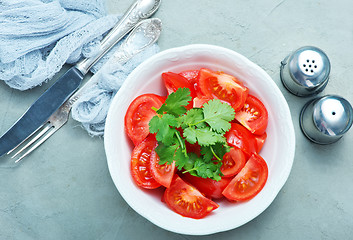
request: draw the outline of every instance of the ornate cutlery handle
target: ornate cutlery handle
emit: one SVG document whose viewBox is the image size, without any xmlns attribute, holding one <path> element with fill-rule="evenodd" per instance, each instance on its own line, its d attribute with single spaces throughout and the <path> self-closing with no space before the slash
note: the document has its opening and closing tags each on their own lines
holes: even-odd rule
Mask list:
<svg viewBox="0 0 353 240">
<path fill-rule="evenodd" d="M 147 18 L 151 16 L 160 6 L 161 0 L 139 0 L 130 6 L 130 7 L 114 28 L 108 33 L 101 43 L 101 51 L 95 57 L 87 58 L 77 63 L 76 68 L 84 75 L 88 72 L 91 67 L 107 52 L 118 42 L 142 20 Z"/>
<path fill-rule="evenodd" d="M 118 49 L 108 61 L 105 65 L 112 65 L 114 62 L 122 65 L 124 64 L 137 54 L 149 47 L 157 41 L 160 35 L 162 26 L 161 20 L 157 18 L 153 18 L 144 20 L 138 23 Z M 94 76 L 86 82 L 78 91 L 67 100 L 61 108 L 65 108 L 66 111 L 69 112 L 72 106 L 82 95 L 85 91 L 93 86 L 98 83 L 99 78 Z"/>
</svg>

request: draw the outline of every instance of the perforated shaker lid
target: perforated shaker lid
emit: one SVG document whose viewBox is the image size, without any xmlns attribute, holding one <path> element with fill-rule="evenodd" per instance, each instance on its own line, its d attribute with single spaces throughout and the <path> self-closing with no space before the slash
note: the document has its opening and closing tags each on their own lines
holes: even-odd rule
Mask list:
<svg viewBox="0 0 353 240">
<path fill-rule="evenodd" d="M 326 54 L 320 49 L 316 47 L 312 46 L 306 46 L 296 50 L 290 57 L 289 62 L 289 71 L 294 81 L 303 86 L 309 88 L 318 86 L 322 84 L 327 81 L 329 76 L 331 67 L 330 62 Z"/>
<path fill-rule="evenodd" d="M 330 136 L 338 136 L 342 135 L 349 130 L 352 124 L 353 120 L 353 111 L 352 107 L 349 102 L 345 99 L 341 97 L 333 95 L 329 95 L 322 98 L 315 104 L 313 112 L 313 119 L 314 123 L 320 131 Z"/>
</svg>

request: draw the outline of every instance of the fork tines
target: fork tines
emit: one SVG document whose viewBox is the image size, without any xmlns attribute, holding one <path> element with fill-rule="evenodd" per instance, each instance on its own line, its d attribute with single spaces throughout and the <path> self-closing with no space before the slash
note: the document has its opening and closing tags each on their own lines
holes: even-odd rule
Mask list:
<svg viewBox="0 0 353 240">
<path fill-rule="evenodd" d="M 31 134 L 30 136 L 17 146 L 8 152 L 7 155 L 14 153 L 15 154 L 11 156 L 12 159 L 18 157 L 15 161 L 16 164 L 33 151 L 38 147 L 52 135 L 55 131 L 54 128 L 55 128 L 54 124 L 53 126 L 49 120 L 48 122 L 43 125 Z M 22 154 L 20 153 L 25 152 Z"/>
</svg>

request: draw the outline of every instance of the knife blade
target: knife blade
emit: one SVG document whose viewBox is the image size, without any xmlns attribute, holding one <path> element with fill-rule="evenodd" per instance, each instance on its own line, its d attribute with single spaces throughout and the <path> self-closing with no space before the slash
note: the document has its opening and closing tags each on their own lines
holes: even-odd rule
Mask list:
<svg viewBox="0 0 353 240">
<path fill-rule="evenodd" d="M 142 20 L 148 18 L 156 12 L 160 5 L 161 0 L 138 0 L 132 4 L 117 24 L 106 36 L 102 41 L 100 53 L 93 57 L 85 59 L 73 66 L 37 99 L 27 110 L 0 138 L 0 157 L 7 153 L 27 139 L 32 134 L 45 123 L 52 114 L 78 89 L 85 75 L 94 64 L 118 42 L 128 33 Z"/>
</svg>

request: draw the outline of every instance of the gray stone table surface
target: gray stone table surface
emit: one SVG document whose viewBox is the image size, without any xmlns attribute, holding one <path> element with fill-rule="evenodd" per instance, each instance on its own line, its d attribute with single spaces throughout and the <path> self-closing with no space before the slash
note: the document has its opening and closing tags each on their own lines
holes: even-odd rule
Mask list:
<svg viewBox="0 0 353 240">
<path fill-rule="evenodd" d="M 311 143 L 303 135 L 300 129 L 298 119 L 301 108 L 311 98 L 299 98 L 287 92 L 281 84 L 279 75 L 280 63 L 291 51 L 305 45 L 314 45 L 324 50 L 331 60 L 332 68 L 329 84 L 320 95 L 331 94 L 338 94 L 353 102 L 353 14 L 353 2 L 349 0 L 326 1 L 284 0 L 250 0 L 246 1 L 234 0 L 164 0 L 159 11 L 154 15 L 162 19 L 164 29 L 158 44 L 162 50 L 195 43 L 215 44 L 237 51 L 262 67 L 273 79 L 284 95 L 290 107 L 296 135 L 296 153 L 291 173 L 286 183 L 271 205 L 255 219 L 240 227 L 229 231 L 206 236 L 189 236 L 176 234 L 157 227 L 131 209 L 118 193 L 109 175 L 102 138 L 92 138 L 81 128 L 79 123 L 72 120 L 18 166 L 13 167 L 7 157 L 0 158 L 0 239 L 143 239 L 147 240 L 168 239 L 218 239 L 222 240 L 233 239 L 353 239 L 353 131 L 348 132 L 341 140 L 334 144 L 323 146 Z M 45 84 L 32 90 L 21 92 L 11 89 L 1 81 L 0 86 L 0 134 L 5 131 L 51 83 Z M 121 13 L 133 2 L 129 0 L 107 0 L 107 7 L 110 13 Z"/>
</svg>

